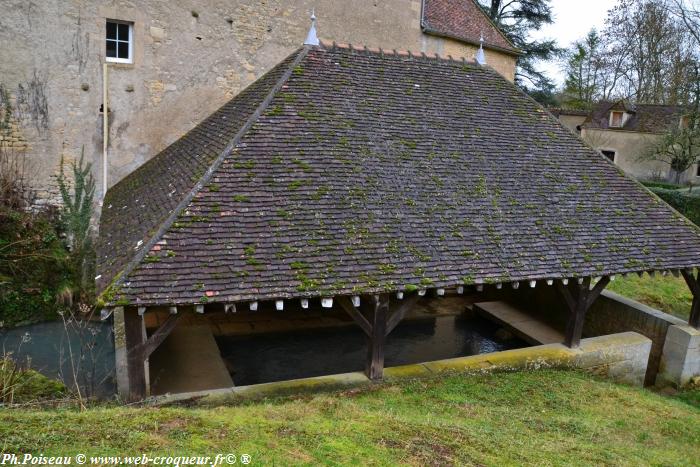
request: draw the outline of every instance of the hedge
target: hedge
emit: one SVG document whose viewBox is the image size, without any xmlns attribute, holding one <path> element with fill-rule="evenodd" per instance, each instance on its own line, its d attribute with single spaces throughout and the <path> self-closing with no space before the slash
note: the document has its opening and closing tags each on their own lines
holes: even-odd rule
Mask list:
<svg viewBox="0 0 700 467">
<path fill-rule="evenodd" d="M 700 197 L 694 196 L 684 191 L 671 190 L 660 188 L 649 187 L 649 189 L 674 208 L 694 223 L 700 226 Z"/>
</svg>

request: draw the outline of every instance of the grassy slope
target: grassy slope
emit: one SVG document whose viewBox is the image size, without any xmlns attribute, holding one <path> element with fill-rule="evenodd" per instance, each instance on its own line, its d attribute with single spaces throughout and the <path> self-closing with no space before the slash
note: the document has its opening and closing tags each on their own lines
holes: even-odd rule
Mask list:
<svg viewBox="0 0 700 467">
<path fill-rule="evenodd" d="M 607 289 L 663 311 L 688 320 L 692 296 L 684 280 L 671 275 L 663 276 L 658 274 L 653 277 L 645 275 L 641 278 L 631 273 L 625 278 L 619 277 L 608 285 Z"/>
<path fill-rule="evenodd" d="M 477 463 L 495 465 L 533 463 L 638 465 L 643 464 L 690 465 L 700 460 L 700 410 L 698 393 L 685 393 L 685 399 L 664 397 L 649 391 L 617 385 L 575 372 L 545 370 L 536 372 L 508 373 L 489 375 L 457 375 L 444 378 L 382 385 L 377 388 L 254 403 L 237 407 L 199 408 L 137 408 L 97 407 L 81 413 L 73 410 L 0 410 L 0 451 L 74 454 L 78 452 L 127 454 L 150 453 L 184 454 L 249 453 L 257 464 L 319 463 L 342 464 L 414 464 Z"/>
</svg>

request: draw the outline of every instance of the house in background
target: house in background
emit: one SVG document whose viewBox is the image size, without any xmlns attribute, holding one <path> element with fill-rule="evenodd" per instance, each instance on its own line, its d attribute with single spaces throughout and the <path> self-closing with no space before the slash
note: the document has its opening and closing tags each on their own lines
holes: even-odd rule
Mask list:
<svg viewBox="0 0 700 467">
<path fill-rule="evenodd" d="M 401 50 L 474 60 L 483 34 L 487 63 L 512 82 L 518 53 L 472 0 L 355 0 L 349 3 L 332 0 L 258 2 L 251 0 L 199 0 L 195 2 L 50 0 L 35 2 L 0 1 L 0 44 L 0 117 L 10 110 L 9 124 L 0 129 L 0 146 L 27 159 L 31 169 L 31 178 L 42 202 L 60 202 L 55 180 L 62 156 L 69 163 L 84 150 L 86 159 L 92 162 L 98 184 L 97 197 L 102 198 L 105 186 L 111 186 L 165 148 L 295 50 L 308 28 L 308 17 L 313 7 L 318 15 L 321 39 L 331 37 L 339 42 Z M 106 97 L 108 113 L 105 131 L 103 108 Z"/>
<path fill-rule="evenodd" d="M 670 166 L 661 162 L 643 159 L 664 133 L 683 125 L 687 117 L 685 109 L 680 106 L 641 104 L 633 104 L 623 101 L 610 102 L 604 101 L 599 103 L 589 112 L 585 112 L 560 109 L 552 109 L 551 112 L 568 128 L 579 133 L 581 138 L 629 174 L 641 180 L 666 180 L 670 174 Z M 696 164 L 682 175 L 681 180 L 685 182 L 695 182 L 700 180 L 700 167 Z"/>
<path fill-rule="evenodd" d="M 589 111 L 577 109 L 557 108 L 550 108 L 549 110 L 563 125 L 576 134 L 580 134 L 582 126 L 589 114 Z"/>
</svg>

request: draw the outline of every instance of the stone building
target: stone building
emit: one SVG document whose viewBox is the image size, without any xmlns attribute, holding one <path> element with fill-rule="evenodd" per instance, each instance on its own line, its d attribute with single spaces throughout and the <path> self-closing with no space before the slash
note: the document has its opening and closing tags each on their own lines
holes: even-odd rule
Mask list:
<svg viewBox="0 0 700 467">
<path fill-rule="evenodd" d="M 25 156 L 36 188 L 44 202 L 56 199 L 55 178 L 61 158 L 74 161 L 84 147 L 86 159 L 92 161 L 100 199 L 106 186 L 111 186 L 162 150 L 296 49 L 307 32 L 312 7 L 319 18 L 319 35 L 322 40 L 474 59 L 482 34 L 487 63 L 512 81 L 518 53 L 472 0 L 357 0 L 342 2 L 328 0 L 298 1 L 202 0 L 190 2 L 171 2 L 159 0 L 48 0 L 40 2 L 0 0 L 0 44 L 0 118 L 4 114 L 0 140 L 5 149 Z M 107 128 L 104 132 L 103 93 L 108 100 Z M 102 145 L 107 133 L 106 152 Z"/>
<path fill-rule="evenodd" d="M 687 115 L 683 107 L 666 105 L 632 104 L 622 101 L 616 102 L 601 102 L 592 111 L 581 126 L 581 137 L 628 173 L 639 179 L 657 180 L 674 178 L 669 165 L 659 161 L 649 160 L 644 157 L 658 141 L 663 134 L 684 124 Z M 681 175 L 681 182 L 697 182 L 700 168 L 696 164 Z"/>
<path fill-rule="evenodd" d="M 667 164 L 657 161 L 646 159 L 645 155 L 650 151 L 664 133 L 687 123 L 687 113 L 682 106 L 642 104 L 633 104 L 623 101 L 601 101 L 589 112 L 566 109 L 550 109 L 551 113 L 559 119 L 561 123 L 572 131 L 580 135 L 582 139 L 607 157 L 626 172 L 641 180 L 650 180 L 673 179 L 674 175 Z M 682 181 L 697 183 L 700 179 L 700 166 L 695 164 L 680 176 Z"/>
</svg>

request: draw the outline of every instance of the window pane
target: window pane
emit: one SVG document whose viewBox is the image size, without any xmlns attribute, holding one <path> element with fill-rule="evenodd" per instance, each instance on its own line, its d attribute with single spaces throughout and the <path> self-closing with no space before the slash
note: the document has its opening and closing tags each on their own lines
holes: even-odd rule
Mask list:
<svg viewBox="0 0 700 467">
<path fill-rule="evenodd" d="M 622 122 L 623 114 L 620 112 L 613 112 L 612 115 L 612 126 L 616 127 L 620 127 L 622 126 Z"/>
<path fill-rule="evenodd" d="M 129 39 L 129 25 L 125 24 L 118 24 L 118 39 L 122 41 L 128 41 Z"/>
<path fill-rule="evenodd" d="M 112 22 L 107 22 L 106 25 L 106 38 L 109 39 L 116 39 L 116 30 L 117 32 L 116 24 Z"/>
<path fill-rule="evenodd" d="M 116 43 L 115 41 L 107 40 L 106 43 L 106 56 L 109 57 L 116 57 Z"/>
<path fill-rule="evenodd" d="M 118 42 L 118 58 L 127 59 L 129 58 L 129 47 L 128 42 L 120 42 L 122 41 Z"/>
</svg>

